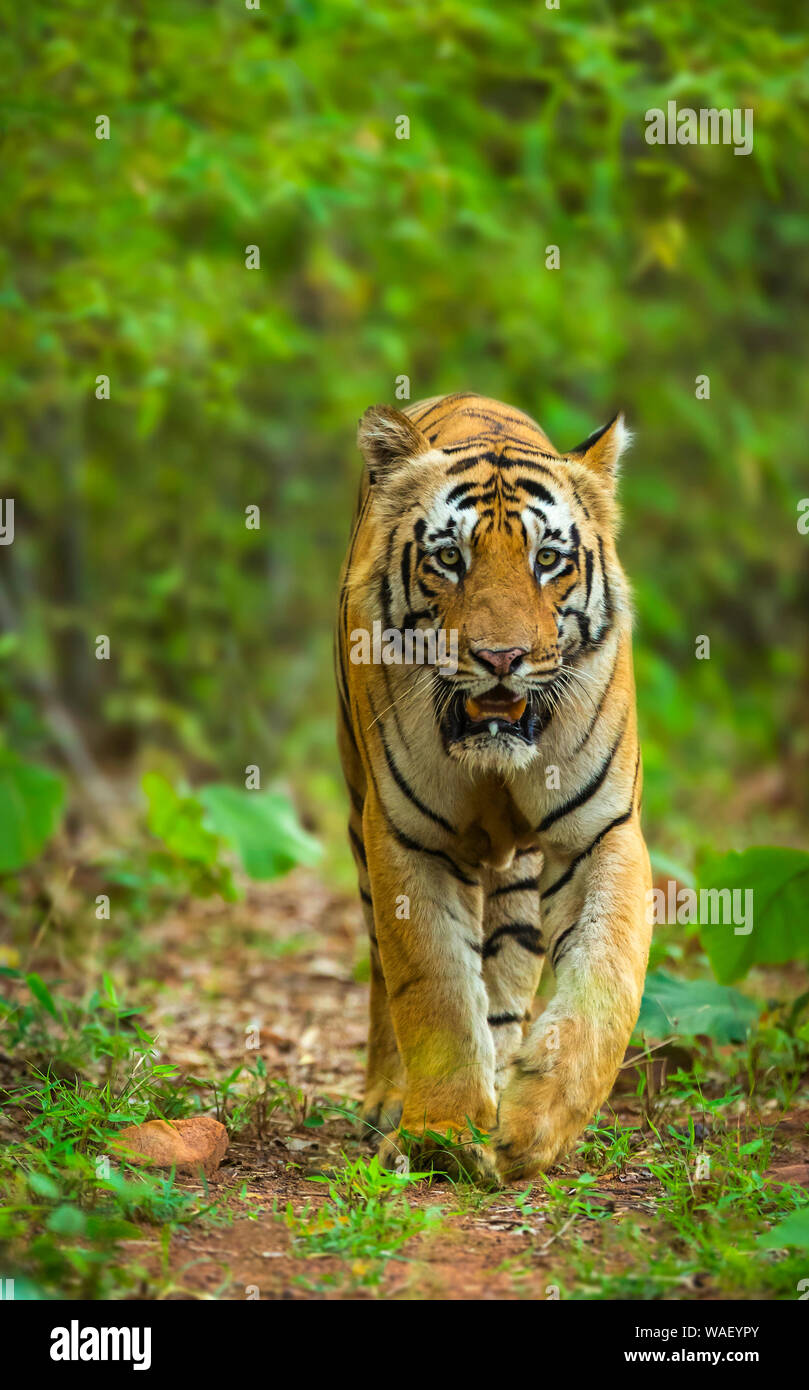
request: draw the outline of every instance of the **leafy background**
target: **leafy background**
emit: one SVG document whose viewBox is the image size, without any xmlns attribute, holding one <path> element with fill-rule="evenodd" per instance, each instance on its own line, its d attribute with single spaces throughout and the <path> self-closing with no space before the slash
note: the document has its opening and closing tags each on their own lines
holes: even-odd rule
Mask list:
<svg viewBox="0 0 809 1390">
<path fill-rule="evenodd" d="M 65 709 L 94 757 L 119 759 L 152 744 L 176 749 L 202 771 L 240 782 L 248 762 L 290 778 L 312 814 L 337 796 L 330 647 L 335 584 L 358 472 L 353 423 L 367 404 L 393 398 L 396 376 L 409 375 L 413 397 L 464 387 L 499 396 L 536 414 L 559 447 L 571 446 L 622 404 L 637 438 L 623 481 L 623 556 L 636 590 L 639 693 L 651 844 L 676 854 L 705 837 L 721 849 L 744 835 L 793 840 L 807 782 L 809 541 L 796 530 L 796 504 L 807 490 L 802 353 L 809 315 L 807 45 L 796 5 L 591 3 L 486 5 L 294 0 L 249 11 L 237 3 L 69 3 L 17 8 L 2 50 L 6 195 L 2 205 L 4 352 L 10 365 L 3 423 L 1 493 L 17 498 L 17 541 L 0 553 L 4 637 L 1 700 L 10 743 L 48 752 Z M 646 145 L 644 111 L 667 103 L 754 107 L 755 150 Z M 95 660 L 94 636 L 110 635 L 111 661 Z M 560 246 L 561 269 L 545 270 L 545 245 Z M 96 115 L 110 115 L 110 141 L 95 139 Z M 696 400 L 695 377 L 710 375 L 711 400 Z M 711 637 L 711 660 L 695 660 L 697 635 Z M 245 246 L 260 246 L 261 269 L 245 269 Z M 110 376 L 111 400 L 95 399 L 95 377 Z M 248 504 L 261 506 L 261 529 L 245 529 Z M 394 138 L 397 115 L 410 116 L 410 140 Z"/>
</svg>

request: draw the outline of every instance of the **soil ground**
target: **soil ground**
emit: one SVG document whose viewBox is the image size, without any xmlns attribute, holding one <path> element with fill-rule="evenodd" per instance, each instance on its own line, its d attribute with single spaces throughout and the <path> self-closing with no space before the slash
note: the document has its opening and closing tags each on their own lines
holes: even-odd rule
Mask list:
<svg viewBox="0 0 809 1390">
<path fill-rule="evenodd" d="M 408 1191 L 411 1206 L 440 1205 L 446 1216 L 436 1231 L 414 1237 L 380 1268 L 378 1283 L 369 1282 L 365 1262 L 301 1253 L 283 1213 L 288 1206 L 295 1215 L 326 1200 L 327 1189 L 310 1178 L 373 1152 L 349 1110 L 361 1097 L 367 1002 L 364 935 L 355 899 L 329 889 L 302 870 L 280 883 L 253 891 L 237 908 L 196 904 L 191 930 L 188 917 L 169 918 L 143 930 L 144 974 L 160 976 L 158 993 L 143 999 L 146 1027 L 157 1036 L 163 1059 L 179 1066 L 186 1077 L 224 1076 L 240 1065 L 253 1067 L 260 1055 L 269 1077 L 289 1083 L 292 1105 L 275 1110 L 258 1135 L 249 1127 L 234 1136 L 210 1191 L 214 1199 L 230 1198 L 232 1224 L 193 1223 L 173 1235 L 168 1251 L 161 1252 L 160 1232 L 147 1226 L 132 1253 L 142 1265 L 169 1280 L 163 1296 L 280 1299 L 323 1298 L 487 1299 L 553 1299 L 568 1240 L 576 1240 L 579 1257 L 591 1247 L 595 1266 L 610 1273 L 630 1272 L 633 1258 L 618 1236 L 625 1217 L 646 1228 L 655 1224 L 660 1186 L 642 1162 L 648 1134 L 632 1068 L 621 1079 L 611 1102 L 617 1124 L 631 1130 L 635 1159 L 625 1170 L 600 1172 L 588 1195 L 611 1219 L 578 1214 L 566 1229 L 544 1215 L 542 1185 L 530 1194 L 531 1214 L 520 1210 L 528 1186 L 487 1195 L 437 1180 Z M 775 1180 L 809 1183 L 809 1109 L 794 1108 L 784 1115 L 774 1103 L 756 1118 L 772 1127 L 775 1140 L 769 1175 Z M 720 1296 L 698 1269 L 671 1292 L 678 1298 L 708 1299 Z M 575 1158 L 551 1173 L 563 1185 L 586 1169 Z M 744 1141 L 748 1118 L 741 1108 L 736 1121 Z M 313 1110 L 324 1116 L 324 1124 L 310 1128 Z M 587 1283 L 568 1292 L 587 1298 Z M 660 1082 L 660 1060 L 648 1080 Z"/>
</svg>

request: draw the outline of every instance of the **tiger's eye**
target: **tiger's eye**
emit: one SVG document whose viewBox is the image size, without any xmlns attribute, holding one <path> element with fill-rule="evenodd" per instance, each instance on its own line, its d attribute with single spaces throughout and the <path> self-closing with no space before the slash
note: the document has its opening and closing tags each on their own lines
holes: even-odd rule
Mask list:
<svg viewBox="0 0 809 1390">
<path fill-rule="evenodd" d="M 454 546 L 445 546 L 438 551 L 438 557 L 442 564 L 448 568 L 453 568 L 457 566 L 460 561 L 461 557 L 458 547 Z"/>
<path fill-rule="evenodd" d="M 546 547 L 539 550 L 536 559 L 536 563 L 543 568 L 549 568 L 556 563 L 558 556 L 558 552 L 550 547 Z"/>
</svg>

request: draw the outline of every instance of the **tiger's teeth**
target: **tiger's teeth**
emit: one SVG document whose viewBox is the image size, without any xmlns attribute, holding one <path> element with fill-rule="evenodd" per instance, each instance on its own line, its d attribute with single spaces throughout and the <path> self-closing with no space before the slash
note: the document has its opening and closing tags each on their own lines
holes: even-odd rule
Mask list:
<svg viewBox="0 0 809 1390">
<path fill-rule="evenodd" d="M 492 736 L 496 736 L 499 730 L 498 722 L 493 720 L 488 724 L 489 731 Z"/>
</svg>

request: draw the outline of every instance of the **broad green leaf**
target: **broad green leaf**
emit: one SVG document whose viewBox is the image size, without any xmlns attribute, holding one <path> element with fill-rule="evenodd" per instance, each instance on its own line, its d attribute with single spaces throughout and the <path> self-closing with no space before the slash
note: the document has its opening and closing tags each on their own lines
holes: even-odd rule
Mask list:
<svg viewBox="0 0 809 1390">
<path fill-rule="evenodd" d="M 809 957 L 809 853 L 796 849 L 772 847 L 755 847 L 742 852 L 704 856 L 699 866 L 698 879 L 700 891 L 700 936 L 717 980 L 726 984 L 743 978 L 754 964 L 773 965 Z M 724 903 L 731 911 L 712 911 L 703 896 L 706 890 L 725 890 Z M 735 920 L 709 921 L 711 915 L 726 917 L 734 916 Z M 747 921 L 739 925 L 747 904 Z"/>
<path fill-rule="evenodd" d="M 63 1204 L 55 1209 L 47 1221 L 47 1229 L 55 1234 L 69 1236 L 79 1235 L 85 1230 L 86 1222 L 85 1214 L 76 1207 L 69 1204 Z"/>
<path fill-rule="evenodd" d="M 38 764 L 26 762 L 8 750 L 0 750 L 0 873 L 16 872 L 38 856 L 57 827 L 64 800 L 64 784 L 61 778 L 48 769 Z"/>
<path fill-rule="evenodd" d="M 54 1200 L 58 1198 L 60 1194 L 60 1189 L 58 1183 L 47 1174 L 34 1172 L 28 1175 L 28 1184 L 32 1191 L 42 1197 Z"/>
<path fill-rule="evenodd" d="M 792 1212 L 776 1226 L 758 1237 L 758 1244 L 767 1249 L 782 1249 L 790 1246 L 809 1250 L 809 1206 L 804 1206 Z"/>
<path fill-rule="evenodd" d="M 151 772 L 143 776 L 142 787 L 148 801 L 147 821 L 150 832 L 163 841 L 172 853 L 183 859 L 211 867 L 217 863 L 219 848 L 216 836 L 203 826 L 203 809 L 196 796 L 179 794 L 161 773 Z"/>
<path fill-rule="evenodd" d="M 756 1004 L 738 991 L 709 981 L 678 979 L 658 970 L 647 977 L 636 1033 L 655 1039 L 677 1036 L 706 1035 L 721 1044 L 742 1041 L 758 1016 L 759 1010 Z"/>
<path fill-rule="evenodd" d="M 203 788 L 198 795 L 207 812 L 207 824 L 237 849 L 247 874 L 256 879 L 272 879 L 286 872 L 297 864 L 314 864 L 321 853 L 319 843 L 299 825 L 292 805 L 284 795 L 239 789 L 225 784 L 213 784 Z"/>
</svg>

